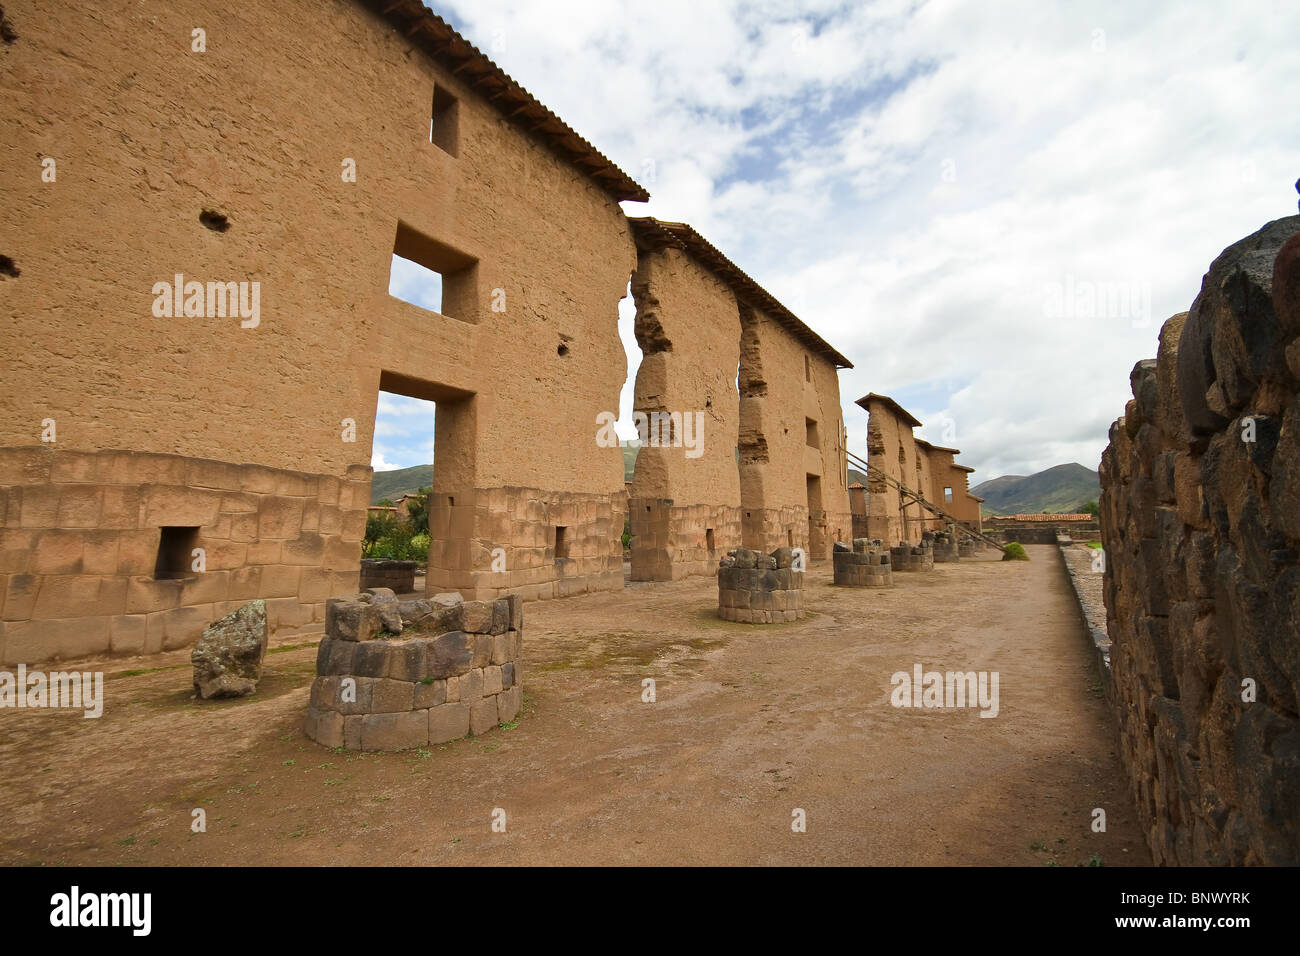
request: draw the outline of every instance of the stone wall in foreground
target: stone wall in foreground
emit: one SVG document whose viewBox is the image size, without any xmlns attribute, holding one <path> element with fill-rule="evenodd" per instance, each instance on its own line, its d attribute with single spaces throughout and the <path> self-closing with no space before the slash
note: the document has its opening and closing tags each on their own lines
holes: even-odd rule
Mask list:
<svg viewBox="0 0 1300 956">
<path fill-rule="evenodd" d="M 1225 250 L 1210 268 L 1190 312 L 1172 317 L 1162 329 L 1157 359 L 1138 363 L 1131 376 L 1134 398 L 1114 426 L 1101 465 L 1101 531 L 1106 557 L 1105 595 L 1120 749 L 1155 860 L 1163 864 L 1300 864 L 1300 636 L 1300 216 L 1277 220 Z"/>
</svg>

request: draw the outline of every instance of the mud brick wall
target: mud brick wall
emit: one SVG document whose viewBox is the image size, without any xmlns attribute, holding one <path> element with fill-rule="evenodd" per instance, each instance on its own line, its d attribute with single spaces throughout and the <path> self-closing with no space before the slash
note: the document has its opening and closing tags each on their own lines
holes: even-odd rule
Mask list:
<svg viewBox="0 0 1300 956">
<path fill-rule="evenodd" d="M 804 572 L 794 570 L 792 548 L 780 548 L 770 556 L 740 548 L 724 559 L 718 570 L 719 616 L 725 620 L 748 623 L 773 623 L 792 622 L 804 616 L 803 598 Z"/>
<path fill-rule="evenodd" d="M 58 447 L 89 452 L 117 449 L 252 464 L 306 476 L 368 474 L 379 390 L 437 400 L 435 491 L 465 503 L 491 489 L 532 486 L 544 490 L 530 500 L 596 502 L 602 516 L 576 520 L 582 538 L 608 523 L 617 550 L 625 496 L 621 450 L 595 444 L 597 414 L 617 408 L 627 363 L 615 320 L 637 257 L 620 201 L 587 172 L 496 108 L 471 77 L 424 53 L 425 32 L 407 34 L 365 4 L 292 0 L 235 11 L 192 0 L 177 0 L 157 9 L 128 4 L 95 9 L 61 1 L 41 16 L 5 8 L 22 40 L 5 48 L 6 69 L 25 80 L 12 90 L 13 155 L 58 157 L 59 181 L 13 176 L 0 209 L 0 232 L 21 276 L 5 281 L 0 320 L 4 341 L 22 344 L 0 352 L 0 446 L 18 448 L 39 442 L 43 418 L 58 422 Z M 151 288 L 178 273 L 191 282 L 260 282 L 260 324 L 242 329 L 239 318 L 155 317 Z M 283 609 L 312 623 L 329 590 L 298 566 L 334 571 L 333 559 L 282 558 L 278 531 L 244 558 L 270 583 L 271 588 L 238 587 L 238 599 L 306 597 L 306 610 Z M 85 571 L 57 614 L 77 622 L 96 604 L 96 618 L 175 610 L 166 643 L 188 640 L 190 627 L 224 600 L 199 593 L 184 613 L 162 594 L 122 611 L 112 593 L 99 600 L 97 575 Z M 393 253 L 437 250 L 467 266 L 445 285 L 444 315 L 388 295 Z M 43 625 L 54 654 L 162 646 L 132 623 L 115 628 Z M 460 563 L 443 566 L 445 588 L 467 579 L 491 594 L 479 548 L 498 538 L 477 515 L 448 549 Z M 614 565 L 576 573 L 552 560 L 512 561 L 540 594 L 613 581 Z M 434 87 L 457 99 L 457 148 L 450 152 L 429 140 Z M 529 534 L 504 539 L 506 549 L 546 548 Z M 33 632 L 24 626 L 13 641 L 33 661 Z M 190 30 L 207 29 L 207 52 L 190 51 Z M 545 438 L 519 454 L 520 425 Z M 204 228 L 205 209 L 226 216 L 226 231 Z M 599 556 L 580 551 L 578 565 L 600 564 L 613 550 L 602 544 Z M 348 585 L 356 589 L 359 548 L 349 547 Z M 58 53 L 71 42 L 94 55 L 75 62 Z M 340 177 L 343 159 L 356 160 L 355 182 Z M 49 541 L 38 563 L 61 566 Z M 344 419 L 355 422 L 355 442 L 341 438 Z M 107 524 L 84 532 L 130 531 Z"/>
<path fill-rule="evenodd" d="M 1120 750 L 1157 864 L 1300 864 L 1300 438 L 1300 216 L 1275 221 L 1226 249 L 1213 263 L 1190 310 L 1163 325 L 1156 360 L 1139 362 L 1130 376 L 1134 396 L 1113 428 L 1101 464 L 1101 531 L 1106 563 L 1104 589 Z M 1255 701 L 1242 700 L 1245 680 L 1253 681 Z"/>
<path fill-rule="evenodd" d="M 23 448 L 0 448 L 0 657 L 6 665 L 105 653 L 146 654 L 194 644 L 206 626 L 255 598 L 266 600 L 268 625 L 277 636 L 321 631 L 326 599 L 355 592 L 371 469 L 356 466 L 343 478 L 179 456 L 123 451 L 73 451 L 46 445 Z M 163 527 L 197 528 L 182 554 L 184 572 L 176 577 L 155 578 Z M 191 548 L 204 549 L 204 571 L 192 571 Z"/>
<path fill-rule="evenodd" d="M 522 599 L 516 595 L 489 602 L 440 603 L 425 599 L 386 603 L 334 600 L 329 605 L 327 633 L 318 650 L 317 668 L 304 729 L 307 736 L 325 746 L 368 751 L 401 750 L 441 743 L 471 734 L 477 735 L 515 718 L 521 706 Z M 395 634 L 385 630 L 385 613 L 399 615 L 403 630 Z M 356 700 L 345 700 L 343 680 L 354 680 Z"/>
<path fill-rule="evenodd" d="M 893 584 L 890 550 L 883 547 L 880 541 L 869 541 L 855 538 L 852 551 L 835 551 L 833 555 L 833 580 L 836 585 L 856 587 L 889 587 Z"/>
<path fill-rule="evenodd" d="M 637 308 L 634 330 L 643 358 L 636 377 L 634 409 L 648 413 L 662 412 L 696 415 L 700 425 L 691 435 L 700 445 L 688 458 L 684 447 L 643 446 L 638 453 L 630 491 L 631 562 L 632 580 L 677 580 L 692 574 L 712 574 L 718 558 L 705 545 L 711 528 L 717 554 L 740 545 L 741 488 L 735 454 L 739 412 L 735 382 L 739 360 L 740 322 L 736 296 L 728 285 L 683 250 L 669 247 L 657 250 L 640 249 L 631 285 Z"/>
<path fill-rule="evenodd" d="M 836 367 L 823 356 L 808 353 L 794 337 L 763 311 L 742 304 L 739 382 L 740 425 L 738 443 L 744 547 L 766 552 L 781 547 L 801 547 L 815 560 L 829 558 L 834 541 L 851 535 L 852 519 L 849 505 L 843 428 Z M 817 422 L 816 447 L 810 445 L 806 421 Z M 811 497 L 815 485 L 820 501 Z"/>
<path fill-rule="evenodd" d="M 362 590 L 375 587 L 392 589 L 396 594 L 413 592 L 417 562 L 404 560 L 362 559 L 361 564 L 360 586 Z"/>
</svg>

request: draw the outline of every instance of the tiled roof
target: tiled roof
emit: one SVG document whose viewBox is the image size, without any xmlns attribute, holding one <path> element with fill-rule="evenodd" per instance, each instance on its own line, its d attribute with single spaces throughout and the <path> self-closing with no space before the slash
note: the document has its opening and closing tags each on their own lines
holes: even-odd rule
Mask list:
<svg viewBox="0 0 1300 956">
<path fill-rule="evenodd" d="M 670 246 L 687 252 L 729 286 L 737 297 L 772 317 L 812 351 L 822 355 L 840 368 L 853 368 L 852 363 L 818 335 L 688 224 L 663 221 L 648 217 L 634 217 L 629 220 L 639 248 L 655 250 Z"/>
<path fill-rule="evenodd" d="M 648 201 L 648 192 L 538 100 L 446 22 L 417 0 L 361 0 L 366 6 L 382 17 L 409 41 L 421 49 L 432 59 L 479 92 L 488 103 L 508 120 L 542 142 L 591 179 L 615 200 Z"/>
</svg>

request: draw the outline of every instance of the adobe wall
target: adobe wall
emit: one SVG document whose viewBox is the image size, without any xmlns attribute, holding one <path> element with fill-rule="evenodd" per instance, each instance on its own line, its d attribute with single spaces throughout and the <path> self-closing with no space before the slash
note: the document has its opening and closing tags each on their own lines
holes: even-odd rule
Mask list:
<svg viewBox="0 0 1300 956">
<path fill-rule="evenodd" d="M 807 365 L 812 378 L 804 384 L 805 415 L 818 423 L 818 441 L 816 447 L 805 453 L 805 473 L 820 476 L 821 514 L 810 513 L 811 525 L 809 547 L 810 556 L 815 560 L 830 560 L 835 541 L 846 542 L 853 540 L 853 523 L 848 491 L 847 432 L 844 425 L 837 367 L 824 356 L 809 352 Z"/>
<path fill-rule="evenodd" d="M 968 471 L 954 462 L 956 450 L 933 445 L 914 436 L 915 419 L 883 396 L 867 395 L 856 403 L 868 410 L 867 463 L 917 493 L 973 530 L 980 528 L 979 502 L 968 493 Z M 943 532 L 948 523 L 946 519 L 910 500 L 883 478 L 868 474 L 865 528 L 867 535 L 895 545 L 901 542 L 918 544 L 925 532 Z M 952 488 L 953 502 L 945 501 L 944 488 Z"/>
<path fill-rule="evenodd" d="M 911 426 L 884 403 L 873 400 L 868 403 L 868 463 L 910 487 L 914 487 L 917 454 Z M 868 473 L 868 537 L 877 538 L 892 546 L 902 541 L 919 542 L 921 533 L 917 505 L 904 506 L 902 493 L 881 478 Z"/>
<path fill-rule="evenodd" d="M 1277 220 L 1227 249 L 1213 262 L 1190 312 L 1172 317 L 1162 329 L 1157 359 L 1137 363 L 1131 376 L 1134 397 L 1113 427 L 1101 464 L 1101 532 L 1107 566 L 1104 585 L 1120 751 L 1155 860 L 1160 864 L 1300 864 L 1300 447 L 1300 216 Z"/>
<path fill-rule="evenodd" d="M 929 451 L 932 486 L 931 500 L 963 523 L 973 528 L 978 528 L 981 519 L 979 503 L 969 492 L 969 471 L 955 463 L 953 450 L 933 445 Z M 950 488 L 952 492 L 952 502 L 945 501 L 944 488 Z"/>
<path fill-rule="evenodd" d="M 379 386 L 438 400 L 436 492 L 473 505 L 430 583 L 480 571 L 498 575 L 481 593 L 528 587 L 476 563 L 495 548 L 536 549 L 535 528 L 507 526 L 500 515 L 538 503 L 578 512 L 574 535 L 594 552 L 589 586 L 610 584 L 625 505 L 620 450 L 595 444 L 596 415 L 616 407 L 626 362 L 616 331 L 617 305 L 636 262 L 634 248 L 619 204 L 572 165 L 491 110 L 484 100 L 359 4 L 293 1 L 232 12 L 191 0 L 161 8 L 60 6 L 58 16 L 11 16 L 20 40 L 5 47 L 1 85 L 10 161 L 0 231 L 20 276 L 5 280 L 0 335 L 15 346 L 0 354 L 0 396 L 0 444 L 11 456 L 39 441 L 44 418 L 57 421 L 57 451 L 139 454 L 128 482 L 94 480 L 141 496 L 158 484 L 174 490 L 116 530 L 144 532 L 202 517 L 201 536 L 221 542 L 223 511 L 208 508 L 210 488 L 191 476 L 209 467 L 259 466 L 312 482 L 366 484 Z M 6 580 L 6 628 L 29 661 L 84 651 L 88 632 L 100 643 L 109 618 L 134 613 L 116 601 L 62 603 L 84 625 L 30 626 L 67 583 L 26 563 Z M 398 221 L 478 262 L 444 306 L 455 318 L 434 314 L 387 296 Z M 178 274 L 201 281 L 260 281 L 260 325 L 242 329 L 238 318 L 155 318 L 153 286 Z M 83 490 L 53 466 L 47 474 L 8 476 L 5 487 L 61 504 L 7 518 L 0 549 L 23 550 L 29 531 L 67 531 L 57 510 Z M 332 559 L 300 557 L 326 587 L 308 606 L 355 589 L 361 538 L 340 531 Z M 434 82 L 459 98 L 458 157 L 427 141 Z M 234 571 L 273 580 L 289 538 L 266 537 L 260 527 Z M 500 512 L 478 504 L 495 490 L 529 489 Z M 198 222 L 203 209 L 227 215 L 229 230 L 214 232 Z M 523 568 L 553 585 L 565 570 L 553 564 Z M 57 181 L 41 182 L 40 156 L 57 160 Z M 207 31 L 207 53 L 190 52 L 191 29 Z M 260 585 L 239 592 L 249 598 L 286 594 Z M 216 606 L 221 599 L 185 595 L 189 608 Z M 356 159 L 356 183 L 342 181 L 341 162 Z M 197 639 L 199 611 L 193 620 L 175 640 Z M 67 56 L 69 35 L 94 56 Z M 519 454 L 521 428 L 541 438 Z M 343 440 L 344 418 L 356 421 L 355 442 Z M 495 288 L 503 291 L 505 311 L 492 311 Z M 91 572 L 74 584 L 89 593 Z"/>
<path fill-rule="evenodd" d="M 631 288 L 637 305 L 635 332 L 643 357 L 635 380 L 635 411 L 691 414 L 700 425 L 682 437 L 694 440 L 698 448 L 642 446 L 638 452 L 629 498 L 632 580 L 676 580 L 691 574 L 714 574 L 721 555 L 741 545 L 741 490 L 736 454 L 740 412 L 736 381 L 741 332 L 737 301 L 730 287 L 681 249 L 640 250 Z"/>
<path fill-rule="evenodd" d="M 851 535 L 842 422 L 836 368 L 828 359 L 809 351 L 772 318 L 760 310 L 741 303 L 740 420 L 739 452 L 744 547 L 766 553 L 781 547 L 803 548 L 813 560 L 829 559 L 835 533 L 842 539 Z M 809 508 L 809 475 L 818 478 L 822 506 Z M 817 447 L 809 446 L 807 420 L 818 423 Z"/>
</svg>

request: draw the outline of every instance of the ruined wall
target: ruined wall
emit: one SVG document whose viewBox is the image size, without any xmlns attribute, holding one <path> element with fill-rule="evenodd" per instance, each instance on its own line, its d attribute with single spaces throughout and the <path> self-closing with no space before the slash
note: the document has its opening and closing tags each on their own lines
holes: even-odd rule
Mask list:
<svg viewBox="0 0 1300 956">
<path fill-rule="evenodd" d="M 868 463 L 923 496 L 931 503 L 973 529 L 980 528 L 979 502 L 968 491 L 968 470 L 953 461 L 958 450 L 935 445 L 914 436 L 913 429 L 921 423 L 887 397 L 871 394 L 856 402 L 868 412 Z M 881 477 L 868 475 L 866 536 L 896 545 L 900 542 L 920 543 L 923 533 L 944 531 L 948 523 L 946 519 L 908 499 Z M 944 487 L 952 488 L 953 502 L 945 502 Z"/>
<path fill-rule="evenodd" d="M 775 321 L 754 308 L 741 306 L 742 331 L 740 379 L 740 469 L 742 500 L 742 532 L 745 547 L 766 553 L 782 546 L 808 549 L 808 512 L 805 472 L 803 401 L 802 397 L 803 365 L 794 348 L 782 348 L 784 335 Z"/>
<path fill-rule="evenodd" d="M 1134 397 L 1113 427 L 1101 464 L 1101 531 L 1106 557 L 1105 593 L 1120 750 L 1157 864 L 1300 864 L 1300 544 L 1300 238 L 1300 216 L 1278 220 L 1230 247 L 1214 261 L 1189 312 L 1172 317 L 1162 328 L 1157 360 L 1139 362 L 1131 376 Z"/>
<path fill-rule="evenodd" d="M 656 447 L 644 445 L 638 452 L 629 501 L 632 580 L 675 580 L 691 574 L 714 574 L 720 556 L 741 544 L 741 494 L 736 452 L 740 416 L 736 380 L 741 334 L 737 300 L 729 286 L 681 250 L 669 247 L 655 251 L 640 250 L 632 288 L 637 307 L 635 331 L 643 356 L 636 378 L 634 409 L 646 413 L 662 412 L 693 416 L 697 426 L 684 434 L 682 442 Z M 683 441 L 693 437 L 697 448 L 687 448 Z"/>
<path fill-rule="evenodd" d="M 622 467 L 620 451 L 594 442 L 596 414 L 616 408 L 625 368 L 615 312 L 636 258 L 619 204 L 571 164 L 512 124 L 359 3 L 298 1 L 231 10 L 180 0 L 164 7 L 65 5 L 41 16 L 7 11 L 20 38 L 0 51 L 6 201 L 0 205 L 0 235 L 19 275 L 4 280 L 0 365 L 0 447 L 21 448 L 40 442 L 44 419 L 57 422 L 57 449 L 81 452 L 122 451 L 269 468 L 342 482 L 367 470 L 379 388 L 438 400 L 436 491 L 464 502 L 506 487 L 535 489 L 511 506 L 527 509 L 539 496 L 580 513 L 577 536 L 593 543 L 604 569 L 621 556 Z M 259 282 L 259 323 L 242 329 L 239 318 L 157 317 L 153 289 L 178 274 L 201 281 Z M 412 255 L 435 247 L 465 267 L 445 290 L 445 317 L 390 298 L 386 289 L 400 221 L 410 227 L 403 248 Z M 503 543 L 498 512 L 475 506 L 449 549 L 456 562 L 534 545 L 534 528 L 515 528 Z M 434 83 L 459 99 L 456 156 L 428 141 Z M 41 629 L 46 638 L 23 641 L 28 660 L 79 650 L 70 630 Z M 31 492 L 50 498 L 80 494 L 54 471 Z M 168 468 L 149 457 L 135 487 L 171 483 Z M 177 513 L 200 508 L 205 486 L 179 483 Z M 452 564 L 431 572 L 430 581 L 479 570 L 506 579 L 486 565 Z M 245 563 L 271 577 L 279 559 L 250 548 Z M 50 527 L 6 523 L 2 550 L 15 551 L 16 532 Z M 200 224 L 205 209 L 227 216 L 225 232 Z M 158 510 L 137 519 L 152 527 L 180 518 Z M 194 27 L 206 29 L 206 53 L 189 48 Z M 57 180 L 42 182 L 42 157 L 57 161 Z M 355 586 L 360 537 L 349 540 L 349 562 Z M 15 601 L 5 613 L 11 622 L 30 619 Z M 355 160 L 356 182 L 342 180 L 344 161 Z M 85 625 L 98 635 L 111 609 Z M 355 421 L 355 441 L 346 440 L 343 419 Z M 272 598 L 270 590 L 251 588 L 246 596 Z M 552 561 L 551 581 L 565 569 Z"/>
<path fill-rule="evenodd" d="M 972 528 L 978 528 L 981 519 L 978 501 L 969 492 L 969 470 L 955 463 L 954 456 L 959 451 L 938 446 L 930 446 L 929 453 L 932 487 L 930 500 L 962 522 Z M 947 502 L 944 495 L 944 488 L 951 488 L 952 500 Z"/>
<path fill-rule="evenodd" d="M 868 410 L 868 462 L 871 466 L 912 487 L 911 481 L 915 480 L 916 452 L 911 423 L 905 420 L 888 404 L 874 399 L 858 401 Z M 920 534 L 917 505 L 904 506 L 902 494 L 880 477 L 868 474 L 868 537 L 877 538 L 892 546 L 903 541 L 920 541 Z"/>
<path fill-rule="evenodd" d="M 844 426 L 837 367 L 824 356 L 808 352 L 807 357 L 807 375 L 804 388 L 805 416 L 817 422 L 817 441 L 805 455 L 805 473 L 819 476 L 820 514 L 810 505 L 809 552 L 813 560 L 830 560 L 835 541 L 847 542 L 853 539 L 853 522 L 849 498 L 847 472 L 847 432 Z"/>
</svg>

